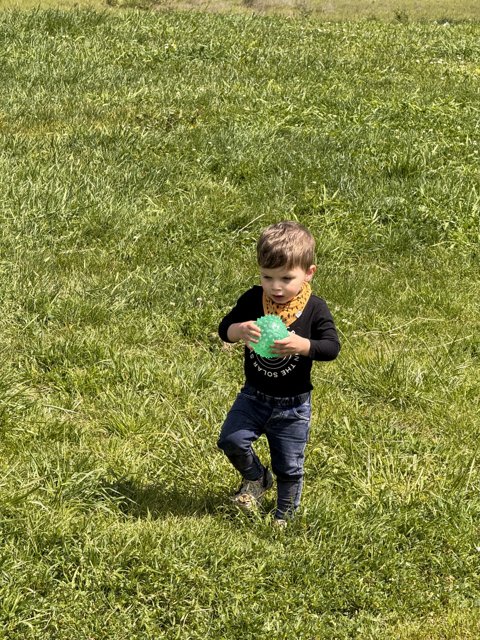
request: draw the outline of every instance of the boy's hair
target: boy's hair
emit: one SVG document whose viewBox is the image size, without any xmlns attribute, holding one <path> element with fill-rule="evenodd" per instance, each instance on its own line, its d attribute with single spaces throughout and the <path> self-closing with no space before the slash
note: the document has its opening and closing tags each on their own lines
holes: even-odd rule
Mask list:
<svg viewBox="0 0 480 640">
<path fill-rule="evenodd" d="M 300 267 L 306 270 L 315 262 L 315 241 L 311 233 L 299 223 L 291 221 L 284 221 L 268 226 L 262 233 L 257 244 L 257 260 L 259 266 L 268 269 L 283 267 L 289 269 Z"/>
</svg>

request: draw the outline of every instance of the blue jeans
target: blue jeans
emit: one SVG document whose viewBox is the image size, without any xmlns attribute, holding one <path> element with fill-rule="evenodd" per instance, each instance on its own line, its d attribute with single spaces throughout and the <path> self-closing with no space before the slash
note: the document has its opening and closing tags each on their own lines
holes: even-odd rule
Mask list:
<svg viewBox="0 0 480 640">
<path fill-rule="evenodd" d="M 299 506 L 303 483 L 305 449 L 309 436 L 311 412 L 310 393 L 290 398 L 279 398 L 265 395 L 246 383 L 241 390 L 228 414 L 221 430 L 218 445 L 224 452 L 232 464 L 246 480 L 258 480 L 264 472 L 264 467 L 251 446 L 262 434 L 266 435 L 270 450 L 272 469 L 277 479 L 277 508 L 274 517 L 281 518 L 291 516 Z"/>
</svg>

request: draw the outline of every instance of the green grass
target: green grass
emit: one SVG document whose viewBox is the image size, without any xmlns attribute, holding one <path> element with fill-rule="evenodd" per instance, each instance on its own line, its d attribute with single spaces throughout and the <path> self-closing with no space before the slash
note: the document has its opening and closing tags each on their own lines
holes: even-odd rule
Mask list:
<svg viewBox="0 0 480 640">
<path fill-rule="evenodd" d="M 478 415 L 479 315 L 479 24 L 321 23 L 306 19 L 200 14 L 36 10 L 0 13 L 1 90 L 0 119 L 0 345 L 0 533 L 2 544 L 0 583 L 0 637 L 10 640 L 258 638 L 428 640 L 477 639 L 480 631 Z M 314 412 L 302 514 L 287 532 L 272 531 L 268 516 L 248 521 L 230 509 L 227 497 L 239 481 L 215 445 L 219 426 L 241 382 L 241 348 L 224 349 L 215 335 L 217 323 L 242 290 L 257 280 L 253 259 L 256 237 L 265 224 L 292 217 L 309 226 L 318 239 L 318 269 L 313 288 L 330 302 L 344 347 L 337 362 L 315 366 Z"/>
<path fill-rule="evenodd" d="M 190 10 L 210 13 L 254 15 L 281 15 L 290 17 L 313 18 L 318 20 L 333 21 L 351 20 L 349 21 L 378 20 L 390 22 L 429 21 L 451 22 L 480 19 L 480 5 L 476 0 L 393 0 L 0 0 L 0 9 L 57 9 L 88 8 L 98 10 L 135 9 L 161 11 Z"/>
</svg>

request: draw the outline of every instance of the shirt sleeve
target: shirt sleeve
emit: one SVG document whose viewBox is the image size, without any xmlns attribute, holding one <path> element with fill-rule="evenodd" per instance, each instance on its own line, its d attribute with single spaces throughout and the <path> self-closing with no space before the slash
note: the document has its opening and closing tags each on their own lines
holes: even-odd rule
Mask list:
<svg viewBox="0 0 480 640">
<path fill-rule="evenodd" d="M 227 342 L 231 342 L 228 338 L 228 329 L 232 324 L 246 321 L 256 319 L 258 315 L 255 302 L 256 300 L 255 290 L 252 288 L 244 293 L 237 301 L 235 305 L 231 310 L 221 321 L 218 328 L 218 333 L 222 341 Z"/>
<path fill-rule="evenodd" d="M 335 359 L 338 355 L 340 351 L 340 342 L 333 318 L 326 304 L 322 301 L 321 307 L 315 315 L 313 321 L 310 342 L 310 349 L 309 356 L 312 360 L 321 361 L 330 361 Z"/>
</svg>

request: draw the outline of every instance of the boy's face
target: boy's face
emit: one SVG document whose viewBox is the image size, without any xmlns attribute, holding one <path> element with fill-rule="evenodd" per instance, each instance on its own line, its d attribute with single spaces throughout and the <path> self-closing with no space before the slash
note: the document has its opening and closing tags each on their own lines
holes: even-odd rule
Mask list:
<svg viewBox="0 0 480 640">
<path fill-rule="evenodd" d="M 278 304 L 284 304 L 292 300 L 300 291 L 305 281 L 309 282 L 312 279 L 316 269 L 315 265 L 312 265 L 306 270 L 301 267 L 287 268 L 281 267 L 270 269 L 260 267 L 261 284 L 264 291 L 269 298 Z"/>
</svg>

